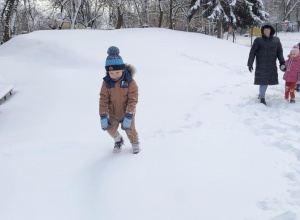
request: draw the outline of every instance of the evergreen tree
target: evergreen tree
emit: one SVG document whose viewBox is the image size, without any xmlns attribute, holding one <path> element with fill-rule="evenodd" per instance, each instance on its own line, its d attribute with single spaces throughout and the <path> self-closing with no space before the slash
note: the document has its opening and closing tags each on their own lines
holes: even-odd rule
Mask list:
<svg viewBox="0 0 300 220">
<path fill-rule="evenodd" d="M 202 9 L 202 15 L 206 18 L 216 21 L 221 20 L 223 24 L 228 25 L 235 27 L 243 27 L 247 25 L 256 25 L 263 22 L 267 20 L 268 13 L 263 10 L 263 5 L 262 0 L 191 0 L 191 6 L 189 10 L 188 16 L 189 22 L 197 10 Z"/>
<path fill-rule="evenodd" d="M 237 3 L 236 12 L 237 15 L 239 19 L 238 18 L 237 26 L 243 28 L 249 26 L 255 25 L 257 26 L 264 22 L 268 19 L 269 14 L 268 13 L 264 11 L 262 0 L 242 0 Z"/>
</svg>

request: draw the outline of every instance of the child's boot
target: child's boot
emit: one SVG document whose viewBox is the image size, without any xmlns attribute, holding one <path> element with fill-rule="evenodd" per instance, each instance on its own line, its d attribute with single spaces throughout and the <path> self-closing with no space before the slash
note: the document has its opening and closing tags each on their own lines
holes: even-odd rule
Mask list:
<svg viewBox="0 0 300 220">
<path fill-rule="evenodd" d="M 291 98 L 290 103 L 295 103 L 295 101 L 296 100 L 292 99 Z"/>
<path fill-rule="evenodd" d="M 122 146 L 124 143 L 124 141 L 122 137 L 120 139 L 116 141 L 115 139 L 114 149 L 113 152 L 115 153 L 119 153 L 121 151 L 122 147 Z"/>
<path fill-rule="evenodd" d="M 134 154 L 138 154 L 139 153 L 141 149 L 140 150 L 139 144 L 132 144 L 132 153 Z"/>
<path fill-rule="evenodd" d="M 285 100 L 289 102 L 289 98 L 286 94 L 285 96 Z"/>
<path fill-rule="evenodd" d="M 261 98 L 261 103 L 265 105 L 266 105 L 265 98 Z"/>
</svg>

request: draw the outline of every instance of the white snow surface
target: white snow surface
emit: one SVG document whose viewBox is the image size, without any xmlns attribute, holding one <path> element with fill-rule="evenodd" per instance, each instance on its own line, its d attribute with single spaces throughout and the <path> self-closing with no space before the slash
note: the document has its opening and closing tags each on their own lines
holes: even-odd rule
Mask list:
<svg viewBox="0 0 300 220">
<path fill-rule="evenodd" d="M 88 30 L 40 31 L 18 36 L 0 47 L 0 84 L 14 85 L 13 95 L 0 105 L 0 220 L 7 220 L 163 220 L 300 220 L 300 94 L 296 92 L 296 104 L 290 104 L 284 100 L 284 88 L 283 73 L 279 72 L 280 85 L 269 86 L 266 96 L 267 106 L 260 104 L 257 98 L 258 86 L 253 85 L 254 74 L 249 72 L 246 65 L 250 48 L 204 35 L 163 29 L 150 28 L 146 29 L 128 29 L 104 31 Z M 138 71 L 135 78 L 139 88 L 139 102 L 137 106 L 136 125 L 140 139 L 142 151 L 136 155 L 130 153 L 131 146 L 124 131 L 120 132 L 125 138 L 125 146 L 120 154 L 112 154 L 113 139 L 101 129 L 99 113 L 99 93 L 105 72 L 104 66 L 108 47 L 112 45 L 119 47 L 124 62 L 134 65 Z M 284 48 L 285 57 L 292 48 Z"/>
</svg>

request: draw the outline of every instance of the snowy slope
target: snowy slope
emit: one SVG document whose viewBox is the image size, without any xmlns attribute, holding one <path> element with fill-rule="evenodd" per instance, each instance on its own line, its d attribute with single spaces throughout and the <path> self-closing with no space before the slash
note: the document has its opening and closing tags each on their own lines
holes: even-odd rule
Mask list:
<svg viewBox="0 0 300 220">
<path fill-rule="evenodd" d="M 280 85 L 268 87 L 266 100 L 269 106 L 260 105 L 257 99 L 258 87 L 253 85 L 253 73 L 248 72 L 246 65 L 250 48 L 200 34 L 158 29 L 126 29 L 110 31 L 76 30 L 62 31 L 39 31 L 16 37 L 0 47 L 0 83 L 14 85 L 14 95 L 0 105 L 0 219 L 45 220 L 100 220 L 137 220 L 142 219 L 181 220 L 185 219 L 226 220 L 300 220 L 300 149 L 299 145 L 300 93 L 296 93 L 296 104 L 292 105 L 284 101 L 284 82 L 280 73 Z M 113 141 L 107 133 L 101 130 L 98 109 L 99 91 L 105 73 L 104 68 L 107 48 L 112 45 L 119 46 L 124 62 L 134 65 L 138 71 L 135 78 L 139 86 L 140 98 L 137 108 L 136 125 L 140 137 L 142 152 L 137 155 L 131 155 L 129 141 L 125 137 L 126 145 L 119 155 L 112 154 Z M 289 48 L 284 48 L 285 56 L 289 53 Z"/>
</svg>

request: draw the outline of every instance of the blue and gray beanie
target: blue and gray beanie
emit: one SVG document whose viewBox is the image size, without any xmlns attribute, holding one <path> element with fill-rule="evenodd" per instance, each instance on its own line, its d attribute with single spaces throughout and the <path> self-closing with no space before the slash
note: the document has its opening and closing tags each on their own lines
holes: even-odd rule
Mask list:
<svg viewBox="0 0 300 220">
<path fill-rule="evenodd" d="M 125 65 L 123 61 L 121 56 L 119 56 L 120 51 L 119 50 L 117 47 L 113 46 L 109 47 L 107 52 L 108 54 L 108 58 L 107 56 L 105 67 L 106 71 L 123 70 L 125 69 Z"/>
</svg>

